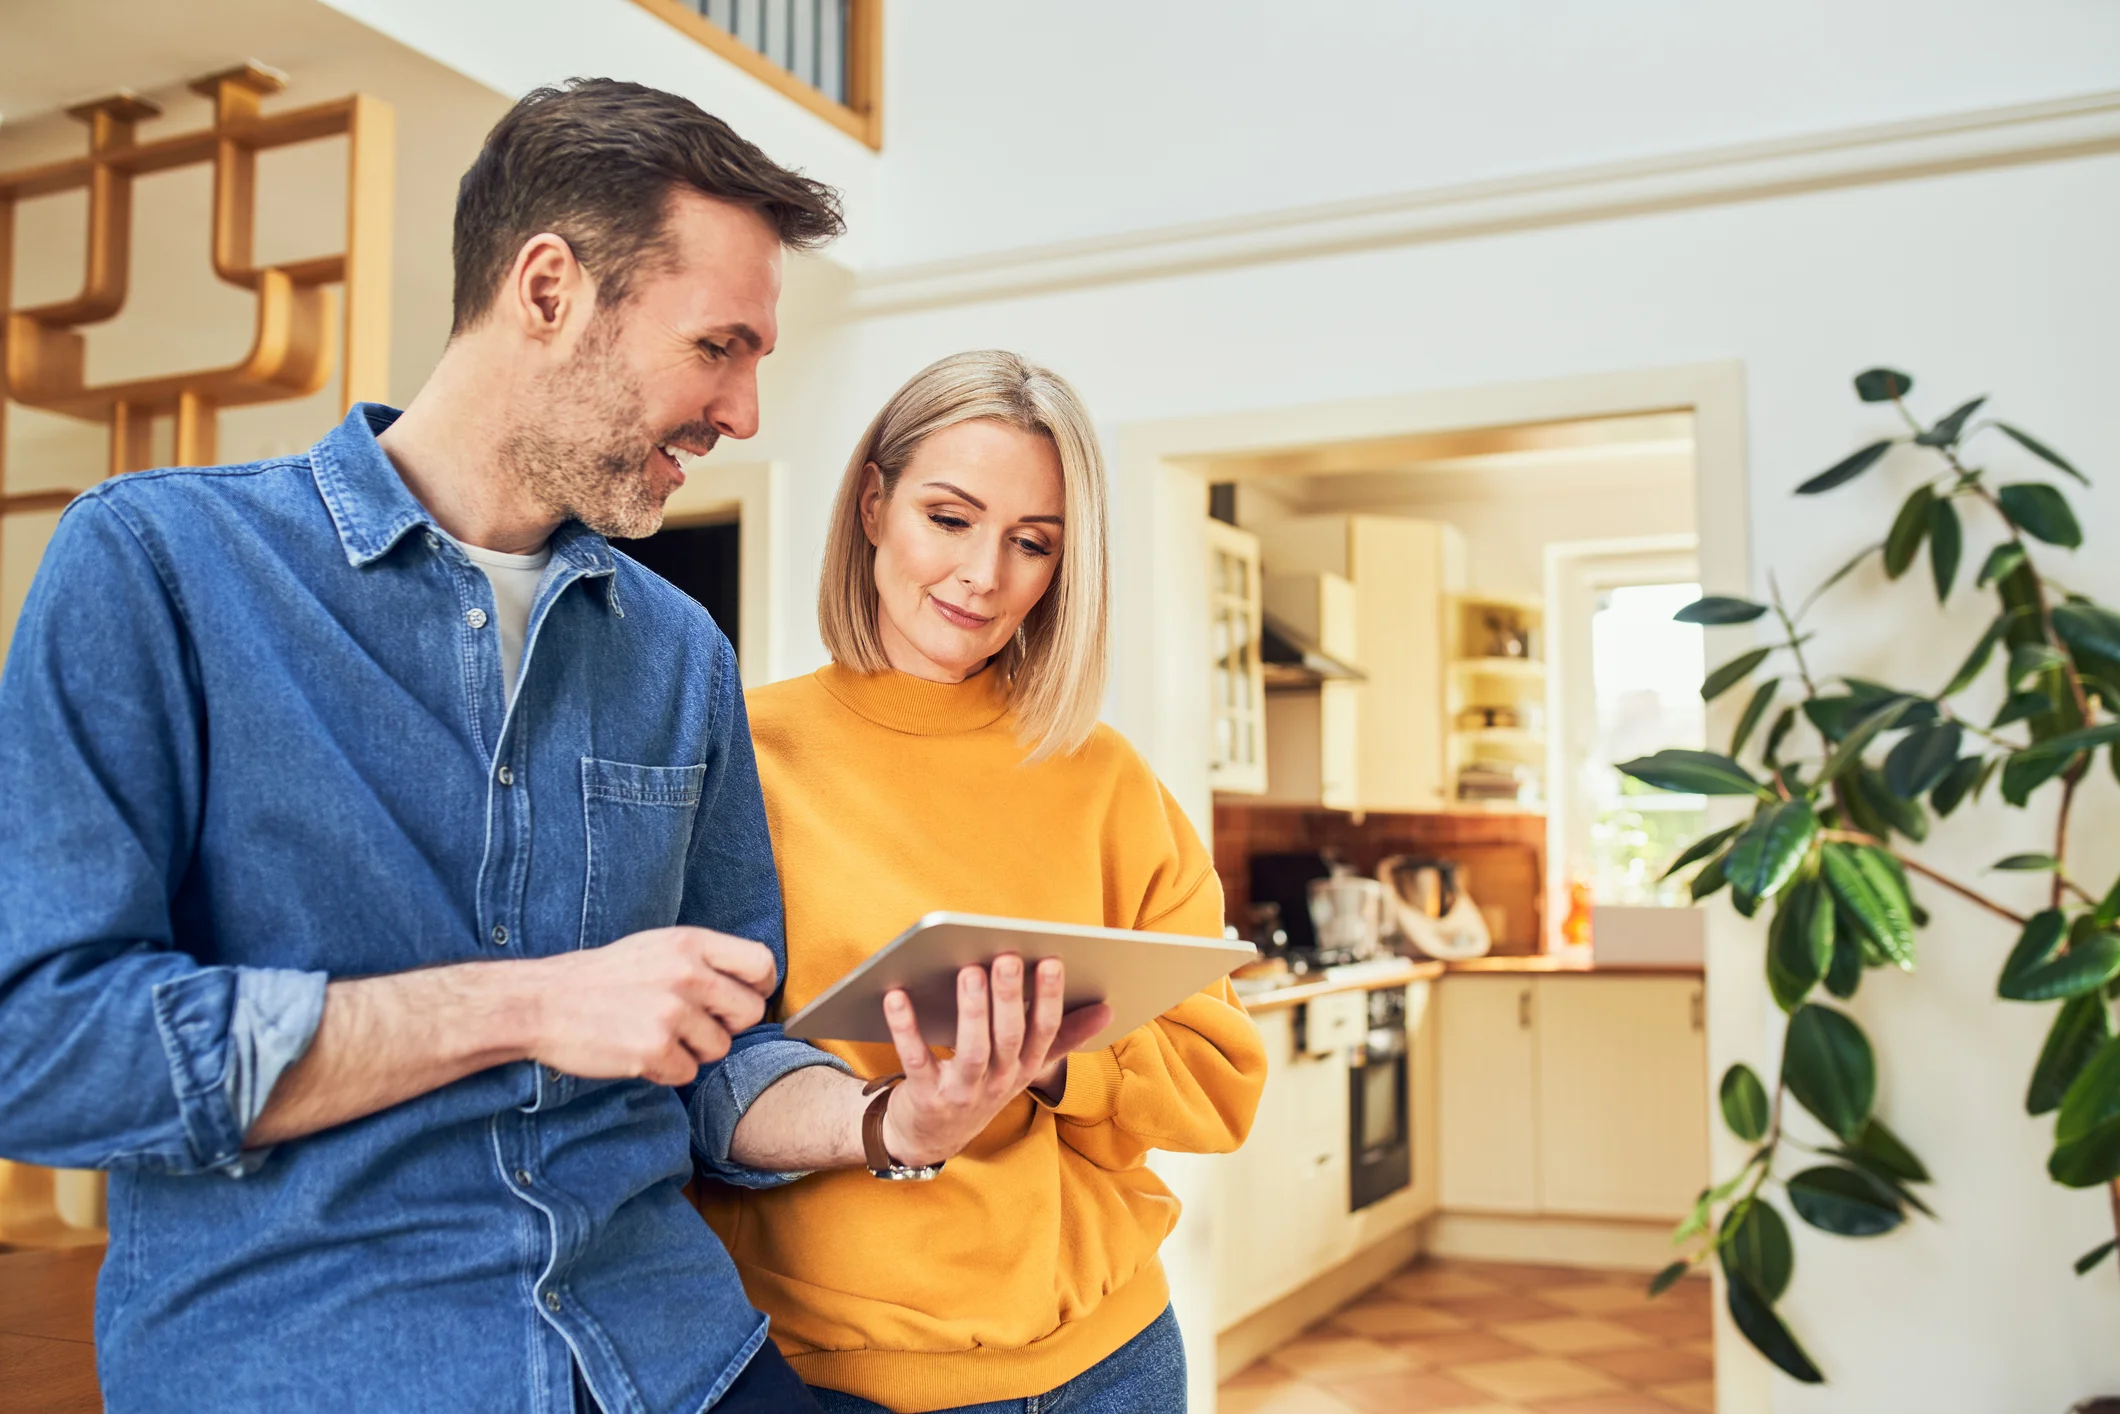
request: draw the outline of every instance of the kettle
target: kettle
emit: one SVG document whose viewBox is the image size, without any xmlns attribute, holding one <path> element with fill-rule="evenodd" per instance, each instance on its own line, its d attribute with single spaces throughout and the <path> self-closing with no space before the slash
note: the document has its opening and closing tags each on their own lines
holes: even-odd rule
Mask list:
<svg viewBox="0 0 2120 1414">
<path fill-rule="evenodd" d="M 1493 943 L 1485 919 L 1459 881 L 1457 864 L 1447 859 L 1394 855 L 1381 861 L 1377 870 L 1395 926 L 1421 953 L 1441 960 L 1462 960 L 1486 955 Z"/>
</svg>

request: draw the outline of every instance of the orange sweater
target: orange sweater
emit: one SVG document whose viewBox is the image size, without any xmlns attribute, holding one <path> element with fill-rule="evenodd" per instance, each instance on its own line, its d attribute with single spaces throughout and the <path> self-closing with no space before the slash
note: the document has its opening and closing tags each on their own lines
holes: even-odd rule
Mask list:
<svg viewBox="0 0 2120 1414">
<path fill-rule="evenodd" d="M 1267 1068 L 1261 1041 L 1232 991 L 1222 982 L 1102 1051 L 1074 1055 L 1057 1108 L 1020 1095 L 930 1184 L 881 1183 L 862 1170 L 822 1172 L 770 1191 L 715 1189 L 701 1205 L 738 1265 L 751 1300 L 770 1316 L 775 1339 L 805 1380 L 908 1412 L 1031 1396 L 1070 1381 L 1143 1330 L 1169 1301 L 1156 1250 L 1178 1220 L 1178 1202 L 1143 1162 L 1152 1149 L 1225 1153 L 1244 1140 Z M 1028 766 L 999 684 L 983 674 L 960 686 L 832 668 L 750 693 L 748 705 L 787 912 L 786 1011 L 800 1007 L 920 916 L 937 909 L 1212 936 L 1221 933 L 1222 899 L 1209 857 L 1176 804 L 1125 740 L 1103 726 L 1078 753 Z M 865 1079 L 899 1069 L 889 1045 L 827 1044 Z"/>
</svg>

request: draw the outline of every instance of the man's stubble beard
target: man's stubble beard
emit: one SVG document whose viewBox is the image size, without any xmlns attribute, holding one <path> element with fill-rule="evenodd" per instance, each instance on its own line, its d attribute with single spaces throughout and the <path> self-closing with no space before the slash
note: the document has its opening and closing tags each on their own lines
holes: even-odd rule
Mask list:
<svg viewBox="0 0 2120 1414">
<path fill-rule="evenodd" d="M 655 445 L 645 423 L 645 399 L 639 384 L 623 367 L 616 352 L 617 317 L 612 310 L 596 314 L 572 362 L 544 378 L 536 393 L 544 408 L 542 425 L 512 432 L 500 447 L 500 460 L 526 494 L 557 520 L 571 518 L 607 537 L 640 538 L 657 532 L 664 517 L 664 497 L 656 488 L 648 467 Z"/>
</svg>

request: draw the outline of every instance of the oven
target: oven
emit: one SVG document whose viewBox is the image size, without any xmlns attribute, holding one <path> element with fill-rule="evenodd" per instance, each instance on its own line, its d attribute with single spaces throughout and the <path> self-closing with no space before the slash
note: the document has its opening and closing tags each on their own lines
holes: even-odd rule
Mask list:
<svg viewBox="0 0 2120 1414">
<path fill-rule="evenodd" d="M 1366 995 L 1368 1029 L 1362 1042 L 1353 1048 L 1349 1057 L 1350 1211 L 1358 1211 L 1411 1185 L 1412 1147 L 1410 1128 L 1410 1053 L 1407 1028 L 1407 988 L 1369 990 Z"/>
</svg>

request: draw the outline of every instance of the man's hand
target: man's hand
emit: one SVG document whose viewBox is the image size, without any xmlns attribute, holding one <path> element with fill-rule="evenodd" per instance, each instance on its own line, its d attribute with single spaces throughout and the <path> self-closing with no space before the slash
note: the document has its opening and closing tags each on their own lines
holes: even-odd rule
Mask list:
<svg viewBox="0 0 2120 1414">
<path fill-rule="evenodd" d="M 921 1037 L 911 1001 L 898 989 L 885 995 L 885 1017 L 906 1078 L 893 1093 L 882 1122 L 885 1149 L 898 1163 L 914 1166 L 938 1163 L 956 1155 L 1025 1089 L 1061 1074 L 1065 1055 L 1109 1025 L 1112 1010 L 1102 1002 L 1063 1015 L 1064 967 L 1057 959 L 1046 959 L 1036 967 L 1033 1002 L 1025 1019 L 1023 962 L 1015 956 L 1003 956 L 988 971 L 972 965 L 959 971 L 957 990 L 957 1043 L 949 1060 L 935 1058 Z"/>
<path fill-rule="evenodd" d="M 542 959 L 528 965 L 541 969 L 530 1058 L 568 1074 L 594 1079 L 643 1078 L 662 1085 L 679 1086 L 692 1082 L 699 1067 L 725 1056 L 733 1036 L 759 1023 L 778 979 L 771 952 L 761 944 L 702 928 L 675 926 L 635 933 L 603 947 Z"/>
</svg>

